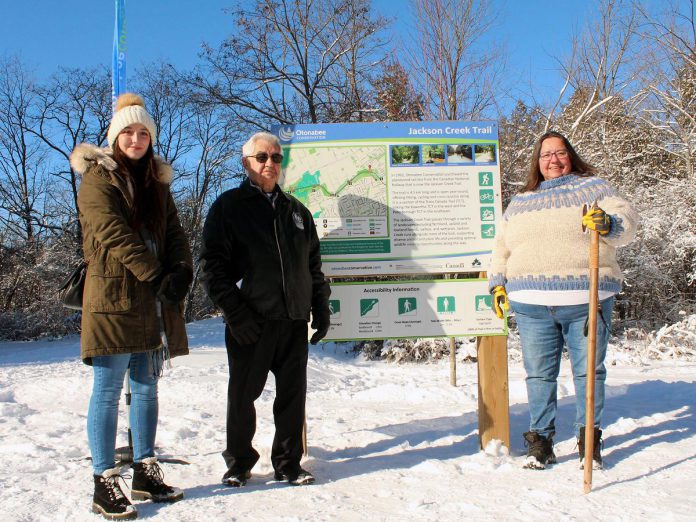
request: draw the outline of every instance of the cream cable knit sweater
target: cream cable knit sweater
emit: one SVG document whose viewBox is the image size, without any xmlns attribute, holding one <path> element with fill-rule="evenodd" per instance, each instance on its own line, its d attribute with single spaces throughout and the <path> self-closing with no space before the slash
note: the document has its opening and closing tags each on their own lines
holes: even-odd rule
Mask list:
<svg viewBox="0 0 696 522">
<path fill-rule="evenodd" d="M 538 290 L 551 292 L 589 290 L 589 265 L 588 258 L 590 233 L 583 233 L 581 225 L 583 204 L 590 206 L 595 202 L 610 216 L 612 224 L 610 234 L 600 237 L 599 270 L 599 291 L 615 294 L 620 291 L 623 277 L 616 260 L 616 248 L 629 243 L 635 236 L 639 216 L 608 182 L 596 177 L 582 177 L 573 173 L 561 177 L 542 182 L 536 190 L 515 195 L 504 213 L 496 241 L 489 276 L 489 289 L 502 284 L 508 293 L 523 290 Z"/>
</svg>

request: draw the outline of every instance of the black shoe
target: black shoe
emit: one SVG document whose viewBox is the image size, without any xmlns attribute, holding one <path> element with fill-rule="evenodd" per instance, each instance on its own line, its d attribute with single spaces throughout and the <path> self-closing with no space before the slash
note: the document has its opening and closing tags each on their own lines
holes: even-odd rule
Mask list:
<svg viewBox="0 0 696 522">
<path fill-rule="evenodd" d="M 247 470 L 228 469 L 226 473 L 223 475 L 222 482 L 224 484 L 231 487 L 239 487 L 244 486 L 251 477 L 251 472 Z"/>
<path fill-rule="evenodd" d="M 176 502 L 183 499 L 184 494 L 181 489 L 169 486 L 163 482 L 163 473 L 157 462 L 156 457 L 149 457 L 140 462 L 134 462 L 132 466 L 133 470 L 133 478 L 131 490 L 131 496 L 133 500 L 151 500 L 154 502 Z"/>
<path fill-rule="evenodd" d="M 545 469 L 547 464 L 552 464 L 556 463 L 556 457 L 553 451 L 553 444 L 552 435 L 545 437 L 535 432 L 530 431 L 523 434 L 525 440 L 525 444 L 528 448 L 526 461 L 523 467 L 527 469 Z"/>
<path fill-rule="evenodd" d="M 602 432 L 598 427 L 594 427 L 593 448 L 593 469 L 602 469 L 603 463 L 601 453 L 601 446 L 603 445 Z M 578 447 L 580 460 L 581 462 L 580 469 L 584 469 L 585 447 L 585 428 L 583 425 L 580 429 L 580 435 L 578 439 Z"/>
<path fill-rule="evenodd" d="M 300 486 L 313 484 L 315 481 L 314 475 L 298 466 L 297 468 L 284 471 L 276 470 L 274 474 L 275 481 L 285 481 L 293 485 Z"/>
<path fill-rule="evenodd" d="M 120 473 L 120 468 L 114 468 L 105 471 L 102 475 L 94 475 L 94 491 L 92 507 L 93 512 L 101 515 L 110 520 L 132 520 L 137 518 L 137 512 L 135 508 L 124 494 L 118 481 L 123 478 Z"/>
</svg>

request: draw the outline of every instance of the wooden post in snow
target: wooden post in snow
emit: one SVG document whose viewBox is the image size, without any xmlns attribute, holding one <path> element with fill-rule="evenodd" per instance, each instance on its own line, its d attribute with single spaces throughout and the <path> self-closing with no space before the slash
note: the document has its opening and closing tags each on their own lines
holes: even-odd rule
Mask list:
<svg viewBox="0 0 696 522">
<path fill-rule="evenodd" d="M 481 448 L 485 448 L 490 440 L 495 439 L 501 440 L 505 446 L 510 447 L 509 394 L 507 356 L 507 336 L 484 336 L 477 338 L 478 393 L 479 436 Z"/>
<path fill-rule="evenodd" d="M 456 341 L 454 337 L 450 337 L 450 383 L 453 387 L 457 385 L 456 364 Z"/>
<path fill-rule="evenodd" d="M 483 450 L 492 439 L 500 440 L 506 447 L 510 448 L 509 392 L 508 381 L 507 336 L 482 336 L 477 338 L 478 395 L 479 437 L 480 446 Z M 485 271 L 480 277 L 486 277 Z"/>
</svg>

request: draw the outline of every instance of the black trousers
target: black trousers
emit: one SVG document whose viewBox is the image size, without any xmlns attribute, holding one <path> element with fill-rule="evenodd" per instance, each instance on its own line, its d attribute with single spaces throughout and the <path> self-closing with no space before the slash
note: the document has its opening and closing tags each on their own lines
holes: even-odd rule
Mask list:
<svg viewBox="0 0 696 522">
<path fill-rule="evenodd" d="M 270 320 L 263 323 L 260 339 L 253 345 L 239 345 L 232 337 L 227 326 L 225 333 L 225 338 L 230 374 L 228 389 L 227 420 L 227 446 L 223 454 L 228 469 L 238 472 L 250 470 L 258 460 L 259 454 L 253 447 L 252 442 L 256 429 L 256 413 L 254 402 L 263 392 L 269 371 L 274 374 L 276 383 L 276 395 L 273 407 L 275 431 L 271 454 L 272 463 L 275 470 L 283 472 L 298 467 L 302 456 L 302 433 L 304 425 L 307 381 L 306 372 L 308 357 L 308 327 L 306 321 L 281 320 Z"/>
</svg>

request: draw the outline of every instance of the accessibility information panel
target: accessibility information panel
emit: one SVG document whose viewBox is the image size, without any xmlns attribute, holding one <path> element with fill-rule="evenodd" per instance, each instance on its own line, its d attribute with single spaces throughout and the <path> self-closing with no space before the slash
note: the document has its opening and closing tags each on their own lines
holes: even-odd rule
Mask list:
<svg viewBox="0 0 696 522">
<path fill-rule="evenodd" d="M 279 126 L 273 129 L 281 140 L 284 156 L 281 186 L 308 207 L 314 217 L 320 238 L 324 273 L 328 276 L 350 276 L 469 272 L 485 271 L 489 264 L 496 231 L 496 224 L 502 213 L 497 122 L 401 122 Z"/>
<path fill-rule="evenodd" d="M 331 284 L 330 308 L 331 314 L 331 326 L 326 339 L 335 341 L 398 338 L 456 337 L 494 335 L 507 335 L 505 322 L 497 317 L 492 307 L 492 298 L 485 279 L 470 280 L 441 280 L 406 282 L 344 283 Z"/>
</svg>

